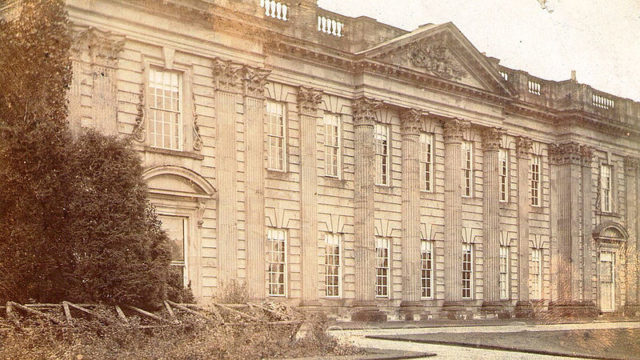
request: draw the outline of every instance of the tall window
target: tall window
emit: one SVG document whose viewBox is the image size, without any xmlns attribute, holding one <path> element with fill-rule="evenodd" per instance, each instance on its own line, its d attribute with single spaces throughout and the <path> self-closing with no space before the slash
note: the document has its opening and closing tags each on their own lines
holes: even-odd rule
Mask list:
<svg viewBox="0 0 640 360">
<path fill-rule="evenodd" d="M 499 279 L 500 299 L 505 300 L 509 299 L 509 262 L 510 248 L 507 246 L 500 246 L 499 269 Z"/>
<path fill-rule="evenodd" d="M 376 297 L 389 297 L 389 270 L 390 242 L 388 238 L 376 237 Z"/>
<path fill-rule="evenodd" d="M 341 289 L 341 235 L 330 233 L 325 235 L 325 287 L 326 291 L 325 293 L 327 297 L 339 297 Z"/>
<path fill-rule="evenodd" d="M 422 133 L 420 136 L 421 151 L 420 155 L 421 175 L 422 190 L 431 192 L 433 189 L 433 165 L 434 139 L 433 134 Z"/>
<path fill-rule="evenodd" d="M 462 299 L 472 299 L 473 275 L 473 244 L 464 243 L 463 246 L 462 274 Z"/>
<path fill-rule="evenodd" d="M 268 254 L 267 252 L 268 272 L 268 292 L 270 296 L 286 296 L 286 265 L 287 261 L 286 252 L 286 234 L 284 230 L 278 229 L 268 229 L 267 234 Z"/>
<path fill-rule="evenodd" d="M 499 178 L 500 194 L 499 194 L 501 202 L 509 202 L 509 178 L 508 174 L 509 168 L 509 156 L 508 149 L 501 148 L 499 151 Z"/>
<path fill-rule="evenodd" d="M 376 184 L 381 185 L 390 185 L 390 129 L 389 125 L 381 124 L 375 124 L 375 140 L 376 162 Z"/>
<path fill-rule="evenodd" d="M 166 233 L 170 240 L 171 262 L 172 269 L 176 269 L 180 274 L 184 286 L 188 286 L 188 278 L 186 270 L 186 254 L 188 234 L 188 218 L 180 216 L 158 215 L 158 220 L 161 220 L 162 228 Z"/>
<path fill-rule="evenodd" d="M 533 248 L 531 252 L 530 273 L 531 280 L 531 284 L 530 295 L 531 299 L 541 299 L 542 287 L 542 249 L 538 248 Z"/>
<path fill-rule="evenodd" d="M 149 71 L 148 91 L 150 104 L 149 105 L 149 126 L 151 146 L 159 148 L 178 150 L 182 149 L 182 96 L 182 78 L 180 73 L 172 71 L 163 71 L 152 67 Z"/>
<path fill-rule="evenodd" d="M 609 165 L 601 165 L 601 176 L 600 180 L 601 190 L 601 211 L 606 212 L 612 212 L 612 167 Z"/>
<path fill-rule="evenodd" d="M 325 147 L 325 175 L 333 177 L 340 177 L 340 169 L 341 153 L 340 149 L 341 145 L 340 122 L 340 116 L 333 114 L 324 114 L 325 135 L 325 139 L 324 143 Z"/>
<path fill-rule="evenodd" d="M 472 143 L 465 140 L 462 144 L 462 165 L 463 187 L 463 197 L 471 197 L 473 194 L 473 158 Z"/>
<path fill-rule="evenodd" d="M 285 171 L 286 167 L 286 129 L 285 108 L 284 104 L 270 101 L 266 101 L 266 112 L 268 120 L 268 168 L 274 170 Z"/>
<path fill-rule="evenodd" d="M 537 155 L 533 155 L 531 165 L 531 206 L 540 206 L 541 202 L 541 156 Z"/>
<path fill-rule="evenodd" d="M 433 298 L 434 269 L 433 254 L 433 241 L 426 240 L 422 240 L 421 243 L 421 298 Z"/>
</svg>

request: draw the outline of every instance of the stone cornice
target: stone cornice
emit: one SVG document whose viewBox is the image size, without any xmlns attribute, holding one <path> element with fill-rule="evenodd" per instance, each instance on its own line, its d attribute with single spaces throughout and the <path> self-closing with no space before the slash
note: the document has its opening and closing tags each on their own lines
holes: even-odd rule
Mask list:
<svg viewBox="0 0 640 360">
<path fill-rule="evenodd" d="M 373 126 L 375 122 L 376 116 L 375 114 L 377 110 L 383 107 L 383 103 L 381 101 L 365 97 L 360 97 L 355 99 L 352 106 L 353 116 L 355 126 L 366 125 Z"/>
<path fill-rule="evenodd" d="M 483 143 L 483 150 L 488 151 L 496 151 L 499 149 L 502 139 L 502 138 L 505 133 L 504 129 L 496 128 L 492 128 L 483 128 L 481 131 Z"/>
<path fill-rule="evenodd" d="M 312 116 L 316 116 L 318 108 L 318 106 L 322 100 L 322 91 L 317 90 L 309 87 L 303 86 L 298 87 L 298 93 L 297 97 L 299 112 L 302 114 Z"/>
<path fill-rule="evenodd" d="M 517 138 L 516 136 L 516 153 L 518 158 L 529 158 L 530 155 L 532 150 L 532 141 L 530 138 L 522 136 L 518 136 Z"/>
<path fill-rule="evenodd" d="M 406 135 L 418 135 L 423 127 L 423 115 L 422 111 L 415 109 L 407 109 L 400 112 L 401 125 L 402 133 Z"/>
<path fill-rule="evenodd" d="M 244 66 L 242 74 L 242 79 L 244 83 L 244 92 L 246 96 L 260 98 L 264 98 L 264 88 L 267 82 L 267 78 L 271 72 L 270 70 L 250 67 L 248 66 Z"/>
<path fill-rule="evenodd" d="M 470 128 L 470 122 L 456 118 L 443 121 L 443 133 L 445 142 L 459 142 L 463 140 L 464 133 Z"/>
</svg>

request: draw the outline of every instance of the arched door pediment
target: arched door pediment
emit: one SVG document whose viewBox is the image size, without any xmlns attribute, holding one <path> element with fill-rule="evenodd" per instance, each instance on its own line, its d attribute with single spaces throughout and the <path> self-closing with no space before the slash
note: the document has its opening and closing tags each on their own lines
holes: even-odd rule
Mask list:
<svg viewBox="0 0 640 360">
<path fill-rule="evenodd" d="M 628 239 L 628 233 L 626 229 L 620 224 L 616 222 L 611 221 L 600 224 L 594 229 L 593 234 L 594 239 L 600 241 L 610 241 L 623 242 Z"/>
<path fill-rule="evenodd" d="M 143 178 L 147 184 L 150 194 L 163 195 L 207 199 L 214 198 L 217 192 L 213 186 L 203 177 L 197 173 L 189 169 L 176 166 L 158 166 L 146 170 L 143 175 Z"/>
</svg>

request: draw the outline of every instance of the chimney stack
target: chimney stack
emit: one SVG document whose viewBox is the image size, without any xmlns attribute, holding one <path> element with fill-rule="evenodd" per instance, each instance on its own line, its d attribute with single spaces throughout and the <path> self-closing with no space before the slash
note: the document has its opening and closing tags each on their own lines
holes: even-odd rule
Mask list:
<svg viewBox="0 0 640 360">
<path fill-rule="evenodd" d="M 573 81 L 577 81 L 576 74 L 576 70 L 571 70 L 571 80 Z"/>
</svg>

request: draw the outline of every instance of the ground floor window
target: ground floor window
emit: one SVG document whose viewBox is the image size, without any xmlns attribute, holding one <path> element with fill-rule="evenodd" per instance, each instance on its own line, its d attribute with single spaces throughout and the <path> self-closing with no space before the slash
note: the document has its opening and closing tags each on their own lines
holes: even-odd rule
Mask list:
<svg viewBox="0 0 640 360">
<path fill-rule="evenodd" d="M 325 235 L 325 293 L 327 297 L 339 297 L 341 289 L 341 238 L 340 234 L 335 234 L 331 233 Z"/>
<path fill-rule="evenodd" d="M 170 240 L 171 252 L 171 264 L 172 268 L 178 271 L 182 282 L 185 287 L 189 285 L 188 275 L 186 269 L 186 255 L 187 243 L 189 235 L 188 228 L 188 217 L 168 215 L 158 215 L 158 218 L 161 222 L 161 227 L 167 234 Z"/>
<path fill-rule="evenodd" d="M 530 275 L 531 283 L 530 294 L 530 298 L 533 300 L 537 300 L 542 298 L 542 249 L 535 248 L 531 250 Z"/>
<path fill-rule="evenodd" d="M 509 262 L 510 248 L 507 246 L 500 246 L 499 269 L 499 279 L 500 299 L 505 300 L 509 299 Z"/>
<path fill-rule="evenodd" d="M 389 297 L 389 264 L 390 242 L 388 238 L 377 237 L 376 240 L 376 297 Z"/>
<path fill-rule="evenodd" d="M 473 244 L 463 244 L 463 249 L 462 272 L 462 299 L 472 299 L 473 275 Z"/>
<path fill-rule="evenodd" d="M 286 251 L 286 232 L 281 229 L 268 229 L 267 234 L 267 241 L 268 251 L 267 255 L 268 271 L 268 294 L 271 296 L 286 296 L 286 266 L 287 262 Z"/>
<path fill-rule="evenodd" d="M 434 273 L 433 269 L 434 265 L 433 258 L 433 241 L 426 240 L 422 240 L 421 243 L 421 298 L 433 298 L 433 279 Z"/>
</svg>

